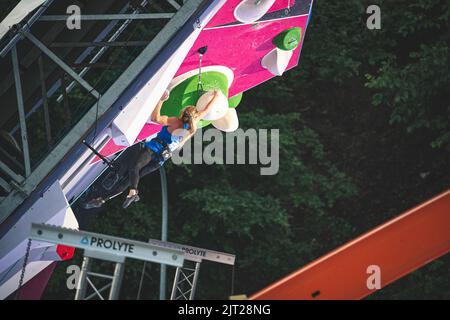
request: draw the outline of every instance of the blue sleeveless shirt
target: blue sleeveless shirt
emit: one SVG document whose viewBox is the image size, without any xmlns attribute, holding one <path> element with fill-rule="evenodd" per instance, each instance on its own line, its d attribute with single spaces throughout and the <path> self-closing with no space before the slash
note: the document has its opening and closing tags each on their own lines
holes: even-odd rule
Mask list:
<svg viewBox="0 0 450 320">
<path fill-rule="evenodd" d="M 156 137 L 163 141 L 165 143 L 166 143 L 171 152 L 175 151 L 179 146 L 180 143 L 182 139 L 182 136 L 173 136 L 168 130 L 168 126 L 163 126 L 161 131 L 158 133 Z M 164 149 L 164 145 L 163 147 L 159 142 L 153 139 L 145 143 L 146 147 L 148 148 L 157 154 L 160 155 Z M 189 127 L 183 126 L 185 130 Z"/>
</svg>

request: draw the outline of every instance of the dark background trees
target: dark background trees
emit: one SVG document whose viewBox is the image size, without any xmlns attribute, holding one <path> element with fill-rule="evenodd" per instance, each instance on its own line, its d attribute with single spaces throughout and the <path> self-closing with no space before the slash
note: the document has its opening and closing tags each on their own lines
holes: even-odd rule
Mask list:
<svg viewBox="0 0 450 320">
<path fill-rule="evenodd" d="M 406 1 L 316 1 L 298 67 L 246 93 L 238 110 L 242 128 L 280 128 L 280 172 L 274 176 L 260 176 L 258 166 L 244 165 L 168 165 L 170 240 L 237 254 L 234 292 L 250 294 L 360 234 L 447 189 L 450 184 L 449 28 L 448 23 L 450 11 L 448 1 L 426 0 L 414 2 Z M 111 203 L 89 228 L 95 231 L 141 240 L 160 237 L 161 210 L 159 176 L 155 174 L 142 182 L 143 200 L 128 210 L 121 209 L 121 199 Z M 372 295 L 371 299 L 420 298 L 450 298 L 450 264 L 447 256 Z M 201 270 L 197 298 L 227 298 L 231 289 L 231 269 L 207 263 Z M 46 297 L 72 297 L 74 293 L 65 290 L 65 265 L 80 263 L 79 254 L 73 260 L 59 265 L 46 293 Z M 121 297 L 135 298 L 142 264 L 129 262 Z M 145 298 L 157 298 L 159 275 L 157 265 L 149 269 L 143 294 Z M 366 29 L 366 7 L 377 3 L 381 9 L 381 30 Z"/>
</svg>

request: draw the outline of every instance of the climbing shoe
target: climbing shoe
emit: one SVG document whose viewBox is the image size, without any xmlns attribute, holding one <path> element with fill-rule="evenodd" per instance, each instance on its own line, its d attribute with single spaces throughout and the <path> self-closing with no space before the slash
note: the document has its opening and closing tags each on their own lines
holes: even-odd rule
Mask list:
<svg viewBox="0 0 450 320">
<path fill-rule="evenodd" d="M 83 204 L 82 207 L 87 210 L 95 208 L 99 208 L 102 207 L 105 202 L 106 201 L 101 198 L 95 198 Z"/>
<path fill-rule="evenodd" d="M 138 202 L 140 199 L 138 195 L 137 194 L 132 196 L 127 196 L 127 197 L 122 206 L 125 209 L 129 207 L 133 202 Z"/>
</svg>

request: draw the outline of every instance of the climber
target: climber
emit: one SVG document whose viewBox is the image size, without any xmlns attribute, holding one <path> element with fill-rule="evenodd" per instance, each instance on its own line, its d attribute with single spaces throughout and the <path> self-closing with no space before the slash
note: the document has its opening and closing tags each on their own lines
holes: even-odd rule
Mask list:
<svg viewBox="0 0 450 320">
<path fill-rule="evenodd" d="M 161 108 L 163 104 L 169 97 L 169 92 L 166 90 L 151 115 L 151 120 L 163 126 L 161 130 L 156 137 L 145 143 L 131 162 L 131 165 L 128 171 L 128 181 L 122 182 L 112 191 L 111 196 L 99 197 L 91 200 L 84 205 L 85 209 L 97 208 L 102 206 L 106 202 L 122 192 L 129 186 L 129 192 L 123 204 L 123 208 L 127 208 L 131 204 L 140 200 L 138 193 L 138 186 L 140 178 L 160 168 L 167 160 L 171 158 L 173 152 L 183 146 L 186 141 L 194 135 L 197 129 L 198 122 L 211 111 L 213 105 L 219 94 L 219 90 L 214 90 L 213 98 L 209 102 L 203 110 L 199 111 L 192 105 L 185 107 L 181 112 L 180 117 L 171 117 L 160 115 Z"/>
</svg>

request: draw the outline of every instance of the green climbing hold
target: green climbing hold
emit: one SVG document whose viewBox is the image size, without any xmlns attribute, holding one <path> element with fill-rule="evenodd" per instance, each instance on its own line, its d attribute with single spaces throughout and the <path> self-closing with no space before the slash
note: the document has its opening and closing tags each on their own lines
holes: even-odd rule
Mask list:
<svg viewBox="0 0 450 320">
<path fill-rule="evenodd" d="M 171 90 L 169 99 L 165 101 L 161 109 L 161 114 L 171 117 L 178 117 L 180 114 L 182 109 L 189 105 L 195 105 L 200 97 L 197 90 L 198 80 L 198 74 L 183 81 Z M 216 71 L 202 72 L 202 80 L 203 90 L 206 91 L 216 89 L 220 89 L 225 96 L 228 96 L 228 78 L 222 73 Z M 211 121 L 201 120 L 199 123 L 198 127 L 201 128 L 211 124 Z"/>
<path fill-rule="evenodd" d="M 234 96 L 229 99 L 228 100 L 230 109 L 231 108 L 236 108 L 239 104 L 241 101 L 243 96 L 243 92 L 240 93 Z"/>
<path fill-rule="evenodd" d="M 283 31 L 279 34 L 273 39 L 273 44 L 277 47 L 282 50 L 289 51 L 293 50 L 299 45 L 301 38 L 302 33 L 302 29 L 299 27 L 292 27 L 294 28 L 287 29 Z"/>
</svg>

